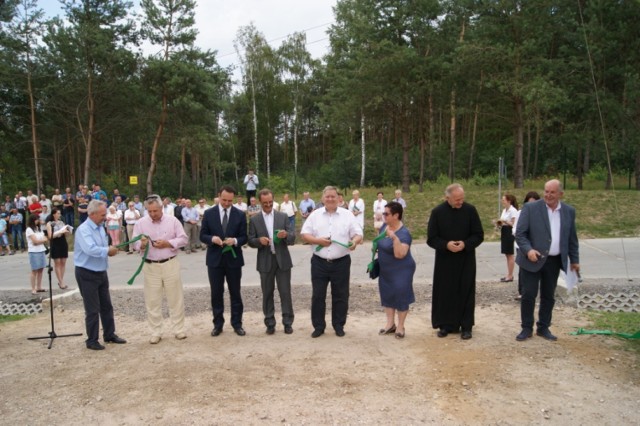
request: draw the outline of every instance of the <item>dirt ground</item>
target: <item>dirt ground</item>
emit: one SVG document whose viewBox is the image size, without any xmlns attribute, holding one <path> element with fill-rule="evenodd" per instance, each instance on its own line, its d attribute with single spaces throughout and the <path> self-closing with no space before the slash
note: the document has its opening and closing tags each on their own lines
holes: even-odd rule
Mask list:
<svg viewBox="0 0 640 426">
<path fill-rule="evenodd" d="M 156 425 L 211 424 L 498 424 L 635 425 L 640 423 L 640 365 L 635 355 L 622 349 L 618 339 L 601 336 L 569 336 L 574 328 L 589 326 L 582 312 L 561 303 L 554 310 L 554 332 L 561 338 L 555 344 L 536 337 L 520 344 L 513 339 L 519 330 L 519 309 L 509 289 L 503 288 L 499 294 L 487 298 L 480 287 L 473 339 L 464 342 L 455 333 L 441 340 L 430 327 L 429 288 L 419 288 L 418 301 L 408 316 L 404 340 L 376 334 L 385 318 L 376 302 L 378 293 L 374 285 L 352 288 L 352 304 L 344 338 L 337 337 L 329 327 L 322 337 L 312 340 L 307 293 L 294 295 L 297 309 L 293 335 L 285 335 L 280 325 L 274 336 L 265 335 L 259 304 L 259 288 L 245 292 L 244 337 L 236 336 L 228 325 L 220 337 L 210 337 L 211 323 L 206 289 L 186 290 L 189 338 L 181 342 L 166 334 L 159 345 L 149 345 L 140 292 L 113 291 L 117 332 L 130 342 L 125 345 L 108 344 L 105 351 L 86 350 L 83 337 L 56 338 L 48 351 L 49 340 L 26 340 L 31 336 L 47 335 L 50 328 L 48 311 L 29 319 L 0 325 L 0 354 L 3 364 L 0 376 L 0 423 L 8 425 L 105 425 L 152 424 Z M 56 334 L 84 333 L 82 302 L 75 300 L 55 307 Z"/>
</svg>

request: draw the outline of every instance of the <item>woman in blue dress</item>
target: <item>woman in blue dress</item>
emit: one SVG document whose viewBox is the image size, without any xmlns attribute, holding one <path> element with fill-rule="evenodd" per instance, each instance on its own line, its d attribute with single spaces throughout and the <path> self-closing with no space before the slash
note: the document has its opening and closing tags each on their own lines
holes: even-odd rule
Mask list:
<svg viewBox="0 0 640 426">
<path fill-rule="evenodd" d="M 390 202 L 384 207 L 383 219 L 385 223 L 380 230 L 381 234 L 386 232 L 386 237 L 378 241 L 378 256 L 380 268 L 379 279 L 379 287 L 381 302 L 385 312 L 387 321 L 385 328 L 379 330 L 379 334 L 383 335 L 395 333 L 395 337 L 400 339 L 405 337 L 405 321 L 411 303 L 416 302 L 412 284 L 416 265 L 410 251 L 412 239 L 408 229 L 402 224 L 403 209 L 402 205 L 396 202 Z"/>
</svg>

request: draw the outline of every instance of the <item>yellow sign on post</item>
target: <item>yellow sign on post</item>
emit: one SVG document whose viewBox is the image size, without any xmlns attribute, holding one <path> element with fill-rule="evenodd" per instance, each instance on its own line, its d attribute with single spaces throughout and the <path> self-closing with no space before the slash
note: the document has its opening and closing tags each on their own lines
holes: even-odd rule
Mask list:
<svg viewBox="0 0 640 426">
<path fill-rule="evenodd" d="M 132 185 L 137 185 L 138 183 L 138 176 L 129 176 L 129 184 Z"/>
</svg>

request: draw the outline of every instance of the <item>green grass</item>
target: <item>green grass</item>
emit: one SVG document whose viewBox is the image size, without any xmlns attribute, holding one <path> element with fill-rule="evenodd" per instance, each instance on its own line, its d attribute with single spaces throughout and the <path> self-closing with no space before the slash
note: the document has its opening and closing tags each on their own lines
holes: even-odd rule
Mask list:
<svg viewBox="0 0 640 426">
<path fill-rule="evenodd" d="M 603 330 L 607 330 L 619 333 L 630 333 L 632 334 L 640 330 L 640 313 L 622 312 L 606 312 L 591 310 L 586 312 L 593 325 L 594 329 Z M 624 347 L 640 354 L 640 340 L 634 339 L 625 340 Z"/>
<path fill-rule="evenodd" d="M 17 321 L 31 317 L 28 315 L 0 315 L 0 323 L 4 323 L 8 322 Z"/>
<path fill-rule="evenodd" d="M 577 228 L 579 238 L 601 238 L 636 237 L 640 235 L 640 191 L 626 189 L 627 185 L 619 185 L 615 191 L 600 189 L 605 187 L 603 183 L 585 182 L 584 186 L 593 189 L 577 190 L 574 182 L 567 182 L 564 198 L 565 202 L 575 207 L 577 211 Z M 408 204 L 403 221 L 410 230 L 414 240 L 425 240 L 428 217 L 432 209 L 444 200 L 444 190 L 448 182 L 441 181 L 425 183 L 423 192 L 419 192 L 418 185 L 412 185 L 409 192 L 404 192 L 403 196 Z M 500 237 L 499 232 L 494 230 L 491 220 L 500 216 L 498 186 L 484 183 L 477 183 L 473 180 L 468 181 L 460 180 L 465 189 L 466 201 L 474 205 L 478 209 L 484 228 L 486 241 L 499 241 Z M 388 201 L 393 198 L 395 187 L 383 188 L 358 188 L 366 205 L 365 228 L 366 239 L 371 240 L 374 236 L 372 206 L 378 191 L 384 191 L 384 198 Z M 508 192 L 514 194 L 520 204 L 525 194 L 533 189 L 542 195 L 545 180 L 526 181 L 524 189 L 503 188 L 503 193 Z M 317 203 L 320 199 L 321 191 L 312 191 L 311 196 Z M 352 198 L 351 192 L 354 188 L 342 190 L 347 201 Z M 276 194 L 276 200 L 281 201 L 281 194 Z"/>
</svg>

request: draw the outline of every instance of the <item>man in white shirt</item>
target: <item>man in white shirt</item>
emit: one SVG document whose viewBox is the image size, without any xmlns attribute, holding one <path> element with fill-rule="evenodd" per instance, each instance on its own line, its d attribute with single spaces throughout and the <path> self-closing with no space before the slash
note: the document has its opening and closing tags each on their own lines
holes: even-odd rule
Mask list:
<svg viewBox="0 0 640 426">
<path fill-rule="evenodd" d="M 327 186 L 323 191 L 323 200 L 324 206 L 312 212 L 303 225 L 301 232 L 303 240 L 311 245 L 314 253 L 311 257 L 312 300 L 311 315 L 313 329 L 312 338 L 317 338 L 323 334 L 326 327 L 325 315 L 326 311 L 326 297 L 327 287 L 331 282 L 332 310 L 332 325 L 337 336 L 341 337 L 345 336 L 344 327 L 346 322 L 348 310 L 349 288 L 351 257 L 350 253 L 362 240 L 362 229 L 357 223 L 353 214 L 346 210 L 337 207 L 338 200 L 337 189 L 332 186 Z"/>
<path fill-rule="evenodd" d="M 402 198 L 402 192 L 400 189 L 396 189 L 395 192 L 395 197 L 392 201 L 398 202 L 398 203 L 402 205 L 403 209 L 406 209 L 407 205 L 406 201 Z"/>
<path fill-rule="evenodd" d="M 256 197 L 256 189 L 259 184 L 259 180 L 257 174 L 256 176 L 253 169 L 249 169 L 247 174 L 244 179 L 244 183 L 246 186 L 246 191 L 247 203 L 251 203 L 250 202 L 251 197 Z"/>
<path fill-rule="evenodd" d="M 244 203 L 242 195 L 238 195 L 236 198 L 236 202 L 233 206 L 246 213 L 248 207 L 246 203 Z"/>
<path fill-rule="evenodd" d="M 163 208 L 163 214 L 171 216 L 175 216 L 174 211 L 174 206 L 171 201 L 170 197 L 165 197 L 163 200 L 163 205 L 162 210 Z"/>
<path fill-rule="evenodd" d="M 206 204 L 206 200 L 204 198 L 200 198 L 198 201 L 197 205 L 194 207 L 198 213 L 198 218 L 199 216 L 197 227 L 197 231 L 199 237 L 201 229 L 202 223 L 202 219 L 204 215 L 204 212 L 211 207 L 210 205 Z M 202 248 L 202 250 L 206 250 L 206 246 L 203 246 L 199 241 L 198 248 Z"/>
</svg>

